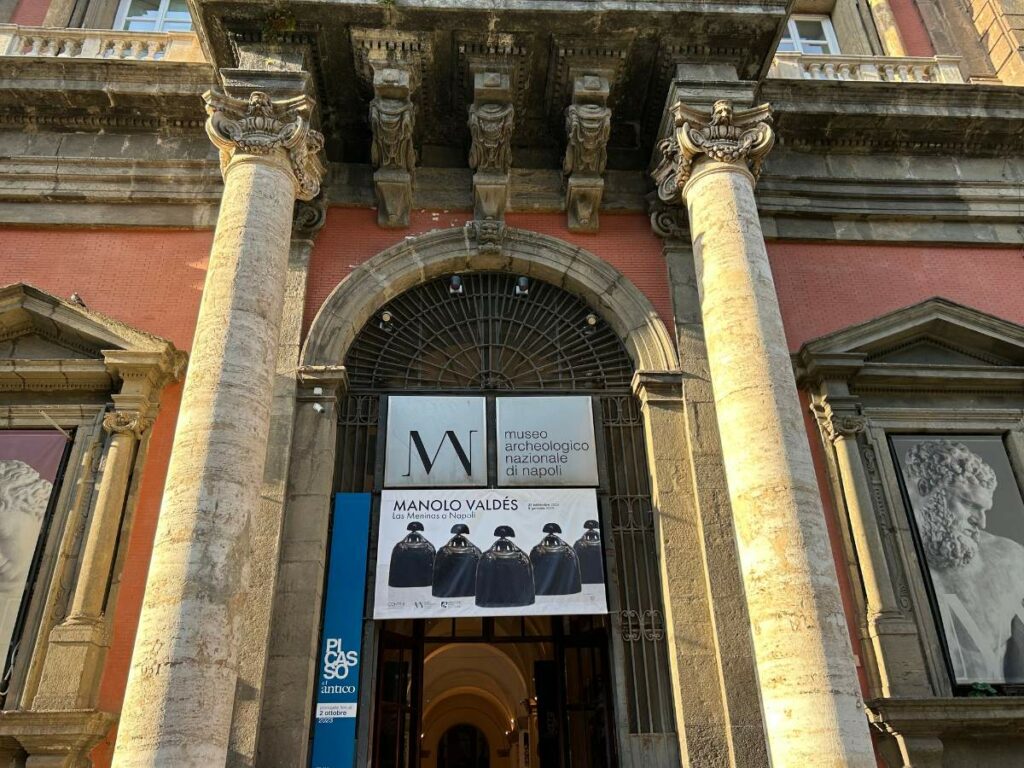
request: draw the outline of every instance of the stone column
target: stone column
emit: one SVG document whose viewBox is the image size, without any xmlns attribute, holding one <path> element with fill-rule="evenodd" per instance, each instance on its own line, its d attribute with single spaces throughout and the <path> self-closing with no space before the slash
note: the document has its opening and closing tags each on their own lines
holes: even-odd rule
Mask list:
<svg viewBox="0 0 1024 768">
<path fill-rule="evenodd" d="M 773 141 L 768 105 L 736 113 L 729 101 L 717 101 L 710 115 L 675 105 L 675 138 L 661 144 L 666 160 L 655 174 L 662 197 L 672 201 L 682 188 L 698 269 L 702 312 L 711 379 L 752 630 L 770 754 L 775 768 L 833 767 L 872 768 L 875 764 L 823 513 L 777 299 L 753 193 L 755 178 Z"/>
<path fill-rule="evenodd" d="M 274 102 L 265 92 L 253 91 L 247 100 L 219 92 L 206 93 L 207 132 L 221 154 L 224 191 L 181 405 L 113 761 L 114 767 L 161 766 L 212 768 L 226 763 L 237 675 L 237 645 L 247 568 L 249 515 L 257 509 L 267 446 L 276 355 L 295 198 L 309 199 L 318 192 L 322 169 L 317 157 L 323 138 L 308 126 L 313 103 L 303 95 Z"/>
</svg>

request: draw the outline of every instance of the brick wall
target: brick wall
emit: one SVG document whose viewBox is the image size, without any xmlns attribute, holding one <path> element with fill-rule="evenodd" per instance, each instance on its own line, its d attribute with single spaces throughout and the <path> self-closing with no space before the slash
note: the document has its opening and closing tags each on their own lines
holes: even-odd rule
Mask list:
<svg viewBox="0 0 1024 768">
<path fill-rule="evenodd" d="M 767 244 L 790 350 L 796 351 L 807 341 L 932 297 L 939 296 L 1017 323 L 1024 324 L 1024 303 L 1020 295 L 1024 280 L 1024 248 L 978 248 L 872 244 L 818 244 L 774 241 Z"/>
<path fill-rule="evenodd" d="M 471 215 L 465 212 L 413 212 L 409 228 L 404 230 L 383 230 L 376 225 L 376 212 L 368 209 L 330 208 L 327 221 L 316 242 L 311 259 L 303 330 L 308 330 L 316 313 L 331 292 L 357 265 L 408 237 L 436 229 L 463 226 Z M 577 234 L 567 231 L 564 214 L 532 213 L 509 213 L 507 224 L 557 237 L 589 251 L 618 269 L 647 295 L 667 327 L 671 326 L 671 304 L 665 263 L 661 253 L 661 242 L 651 232 L 647 216 L 602 214 L 600 235 Z"/>
<path fill-rule="evenodd" d="M 41 26 L 49 9 L 50 0 L 19 0 L 13 11 L 10 23 L 26 26 Z"/>
</svg>

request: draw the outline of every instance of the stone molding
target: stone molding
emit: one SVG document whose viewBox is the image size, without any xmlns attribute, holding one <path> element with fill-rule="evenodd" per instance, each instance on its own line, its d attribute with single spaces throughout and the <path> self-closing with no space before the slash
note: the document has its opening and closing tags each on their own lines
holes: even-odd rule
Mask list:
<svg viewBox="0 0 1024 768">
<path fill-rule="evenodd" d="M 716 100 L 709 115 L 678 102 L 672 107 L 675 129 L 674 138 L 662 140 L 658 146 L 662 158 L 653 174 L 660 198 L 668 204 L 677 201 L 691 177 L 696 160 L 702 156 L 716 162 L 740 166 L 750 171 L 755 180 L 759 177 L 763 160 L 774 145 L 774 134 L 771 127 L 771 106 L 766 104 L 750 109 L 736 111 L 729 99 Z"/>
<path fill-rule="evenodd" d="M 670 403 L 681 405 L 683 401 L 683 386 L 684 374 L 679 371 L 666 371 L 636 370 L 631 382 L 631 389 L 644 406 L 653 401 Z"/>
<path fill-rule="evenodd" d="M 322 134 L 310 128 L 309 118 L 316 102 L 305 95 L 273 102 L 263 91 L 253 91 L 247 100 L 235 98 L 216 90 L 209 90 L 203 96 L 209 116 L 205 127 L 211 141 L 220 152 L 221 172 L 225 173 L 231 160 L 238 154 L 265 157 L 278 150 L 282 150 L 287 154 L 295 186 L 295 198 L 309 200 L 317 195 L 325 169 L 318 157 L 325 143 Z"/>
<path fill-rule="evenodd" d="M 87 764 L 87 754 L 107 734 L 118 719 L 115 714 L 93 710 L 76 710 L 72 711 L 38 712 L 30 711 L 4 711 L 0 720 L 0 743 L 14 741 L 28 754 L 28 765 L 55 766 L 74 768 Z"/>
<path fill-rule="evenodd" d="M 467 234 L 460 228 L 440 229 L 403 241 L 360 264 L 330 293 L 311 324 L 300 359 L 303 366 L 337 366 L 358 330 L 385 303 L 398 294 L 437 275 L 476 270 L 506 271 L 551 282 L 583 297 L 592 306 L 599 311 L 624 342 L 638 369 L 669 371 L 679 369 L 675 345 L 649 299 L 615 268 L 582 248 L 549 236 L 505 225 L 500 253 L 467 250 Z"/>
</svg>

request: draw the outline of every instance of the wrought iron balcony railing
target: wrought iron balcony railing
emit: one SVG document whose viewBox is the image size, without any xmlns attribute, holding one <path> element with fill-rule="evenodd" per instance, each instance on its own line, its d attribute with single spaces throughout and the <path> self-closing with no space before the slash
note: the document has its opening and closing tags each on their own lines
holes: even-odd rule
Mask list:
<svg viewBox="0 0 1024 768">
<path fill-rule="evenodd" d="M 828 55 L 813 55 L 794 53 L 777 53 L 769 73 L 770 77 L 789 79 L 835 80 L 858 81 L 928 83 L 964 83 L 958 57 L 891 57 Z"/>
<path fill-rule="evenodd" d="M 15 57 L 27 57 L 180 62 L 201 62 L 205 60 L 196 35 L 190 32 L 137 32 L 105 30 L 31 27 L 12 25 L 0 25 L 0 56 Z"/>
</svg>

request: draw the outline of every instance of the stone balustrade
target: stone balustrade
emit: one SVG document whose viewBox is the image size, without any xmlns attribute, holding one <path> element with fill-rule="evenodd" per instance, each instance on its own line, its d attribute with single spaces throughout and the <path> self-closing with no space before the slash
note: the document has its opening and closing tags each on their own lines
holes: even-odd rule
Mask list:
<svg viewBox="0 0 1024 768">
<path fill-rule="evenodd" d="M 0 56 L 148 61 L 189 62 L 203 62 L 204 57 L 196 35 L 191 32 L 139 32 L 104 30 L 33 27 L 13 25 L 0 25 Z"/>
<path fill-rule="evenodd" d="M 770 77 L 790 79 L 870 81 L 913 83 L 964 83 L 958 57 L 899 57 L 828 55 L 811 55 L 795 53 L 777 53 L 769 73 Z"/>
</svg>

